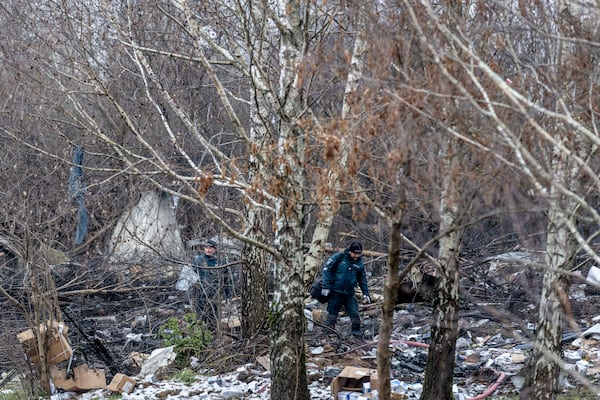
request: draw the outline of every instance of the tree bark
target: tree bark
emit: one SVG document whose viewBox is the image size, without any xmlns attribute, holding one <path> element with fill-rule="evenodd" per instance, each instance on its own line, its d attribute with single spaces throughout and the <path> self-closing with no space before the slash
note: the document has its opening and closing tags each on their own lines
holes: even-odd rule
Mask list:
<svg viewBox="0 0 600 400">
<path fill-rule="evenodd" d="M 242 276 L 241 327 L 242 336 L 246 339 L 254 337 L 262 329 L 266 328 L 266 319 L 268 307 L 268 302 L 267 261 L 265 252 L 260 248 L 246 244 L 243 253 L 243 259 L 245 264 L 241 271 Z M 265 241 L 264 231 L 260 228 L 265 219 L 265 213 L 257 209 L 250 209 L 248 213 L 248 221 L 251 230 L 247 235 L 256 241 Z"/>
<path fill-rule="evenodd" d="M 255 246 L 245 244 L 244 251 L 244 258 L 246 265 L 242 272 L 242 290 L 241 313 L 242 337 L 248 339 L 259 333 L 261 328 L 265 329 L 268 306 L 268 278 L 267 255 L 265 251 Z M 255 83 L 250 92 L 250 96 L 253 100 L 250 106 L 250 138 L 253 143 L 265 143 L 269 136 L 264 122 L 269 120 L 271 98 L 273 93 L 269 91 L 266 82 L 254 67 L 252 71 L 252 78 Z M 251 239 L 260 243 L 267 243 L 267 214 L 264 209 L 256 207 L 251 204 L 246 204 L 247 224 L 248 228 L 245 234 Z M 258 155 L 250 154 L 248 168 L 248 180 L 253 185 L 259 187 L 269 179 L 264 162 Z M 264 40 L 263 36 L 256 38 L 257 42 Z M 260 45 L 256 47 L 263 50 L 267 46 Z M 267 54 L 260 54 L 266 58 Z"/>
<path fill-rule="evenodd" d="M 272 372 L 271 399 L 276 400 L 283 399 L 310 400 L 306 370 L 306 360 L 304 334 L 305 327 L 304 308 L 305 289 L 303 280 L 302 219 L 303 212 L 301 204 L 303 184 L 301 172 L 279 177 L 283 187 L 282 199 L 277 206 L 277 224 L 279 228 L 275 235 L 282 257 L 275 261 L 275 289 L 270 311 L 271 355 Z M 293 158 L 287 158 L 288 162 L 284 169 L 286 171 L 299 171 L 299 169 L 287 168 L 293 166 Z"/>
<path fill-rule="evenodd" d="M 432 315 L 431 342 L 428 354 L 421 400 L 431 400 L 452 399 L 452 393 L 454 362 L 458 329 L 459 287 L 459 257 L 462 240 L 462 230 L 455 229 L 459 223 L 459 218 L 461 199 L 460 186 L 457 179 L 460 169 L 459 152 L 455 151 L 462 146 L 457 139 L 451 138 L 445 145 L 444 154 L 446 158 L 447 172 L 444 178 L 440 202 L 440 232 L 450 232 L 440 239 L 438 281 L 435 288 L 432 306 Z"/>
<path fill-rule="evenodd" d="M 300 69 L 305 49 L 303 26 L 307 23 L 302 18 L 302 2 L 291 0 L 280 0 L 278 4 L 278 22 L 281 35 L 279 53 L 281 69 L 279 80 L 279 94 L 280 114 L 278 134 L 277 152 L 273 172 L 274 184 L 277 189 L 277 199 L 275 203 L 275 243 L 280 253 L 274 264 L 275 286 L 270 313 L 270 349 L 272 370 L 271 399 L 310 400 L 306 371 L 304 302 L 305 297 L 303 239 L 303 203 L 305 183 L 304 174 L 305 145 L 303 131 L 297 124 L 303 109 Z"/>
<path fill-rule="evenodd" d="M 393 315 L 396 304 L 399 282 L 399 266 L 401 261 L 402 227 L 402 220 L 405 214 L 407 205 L 406 200 L 406 191 L 401 180 L 398 189 L 398 200 L 391 223 L 391 232 L 389 245 L 388 266 L 388 270 L 384 282 L 384 301 L 382 307 L 382 314 L 379 332 L 379 337 L 377 349 L 377 369 L 379 380 L 378 392 L 381 400 L 389 400 L 391 395 L 390 376 L 391 365 L 389 345 L 393 329 Z M 405 165 L 404 169 L 405 173 L 409 171 L 409 167 Z"/>
<path fill-rule="evenodd" d="M 330 192 L 319 198 L 320 204 L 318 219 L 305 260 L 305 281 L 310 282 L 323 262 L 324 247 L 330 232 L 336 210 L 336 203 L 339 196 L 340 186 L 339 176 L 347 169 L 348 160 L 351 149 L 351 142 L 352 136 L 344 132 L 339 132 L 341 139 L 340 151 L 332 162 L 329 171 L 324 178 L 328 182 L 321 187 L 329 188 Z M 341 119 L 348 119 L 351 115 L 356 98 L 364 67 L 364 60 L 367 47 L 366 32 L 366 16 L 362 12 L 357 12 L 357 26 L 350 68 L 347 78 L 342 105 Z"/>
<path fill-rule="evenodd" d="M 576 206 L 571 200 L 556 190 L 552 190 L 553 194 L 548 215 L 548 223 L 546 245 L 546 257 L 547 269 L 544 273 L 538 321 L 536 331 L 536 338 L 531 368 L 526 389 L 522 391 L 521 398 L 539 400 L 554 399 L 559 389 L 560 366 L 556 360 L 560 360 L 563 323 L 568 299 L 569 285 L 568 274 L 572 266 L 576 249 L 576 241 L 568 226 L 573 217 Z M 564 170 L 558 176 L 566 174 L 567 170 L 566 165 Z"/>
</svg>

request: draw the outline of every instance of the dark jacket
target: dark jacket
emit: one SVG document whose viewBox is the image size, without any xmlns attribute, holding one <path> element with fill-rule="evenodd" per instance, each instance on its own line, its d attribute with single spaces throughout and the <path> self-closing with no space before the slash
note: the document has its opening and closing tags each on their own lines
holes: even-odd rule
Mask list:
<svg viewBox="0 0 600 400">
<path fill-rule="evenodd" d="M 323 288 L 349 295 L 354 294 L 354 290 L 357 285 L 361 288 L 363 295 L 369 296 L 365 266 L 362 261 L 362 257 L 355 261 L 350 257 L 348 249 L 342 252 L 332 255 L 326 262 L 323 267 L 322 284 Z"/>
<path fill-rule="evenodd" d="M 221 282 L 223 285 L 223 293 L 226 298 L 230 298 L 232 291 L 232 284 L 228 268 L 201 268 L 204 267 L 218 267 L 219 264 L 217 256 L 209 256 L 205 254 L 195 256 L 192 262 L 193 265 L 200 268 L 195 268 L 204 286 L 204 288 L 211 296 Z M 220 278 L 223 281 L 219 282 Z"/>
<path fill-rule="evenodd" d="M 192 265 L 199 267 L 217 267 L 217 256 L 209 256 L 205 254 L 201 254 L 193 258 Z M 219 274 L 223 272 L 219 269 L 196 268 L 196 271 L 202 280 L 210 282 L 217 281 L 219 280 Z"/>
</svg>

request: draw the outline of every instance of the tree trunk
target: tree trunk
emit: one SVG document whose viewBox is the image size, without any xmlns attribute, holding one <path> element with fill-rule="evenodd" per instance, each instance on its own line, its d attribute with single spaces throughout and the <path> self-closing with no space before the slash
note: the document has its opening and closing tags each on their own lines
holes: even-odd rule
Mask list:
<svg viewBox="0 0 600 400">
<path fill-rule="evenodd" d="M 242 278 L 241 315 L 241 330 L 242 336 L 246 339 L 252 338 L 260 331 L 261 327 L 265 329 L 265 325 L 268 307 L 268 299 L 267 264 L 266 255 L 264 251 L 258 247 L 246 244 L 244 248 L 243 255 L 244 264 L 241 271 Z M 265 213 L 257 209 L 251 209 L 248 213 L 248 221 L 251 230 L 247 236 L 259 242 L 265 240 L 264 233 L 261 227 L 265 219 Z"/>
<path fill-rule="evenodd" d="M 431 335 L 431 343 L 429 349 L 423 390 L 421 400 L 452 399 L 453 372 L 456 343 L 458 332 L 458 272 L 458 265 L 457 254 L 453 254 L 454 250 L 452 248 L 447 257 L 440 257 L 440 263 L 443 267 L 444 272 L 440 275 L 433 302 L 433 323 Z M 455 240 L 447 239 L 446 242 L 454 241 L 456 245 L 461 243 Z M 454 246 L 448 243 L 447 248 Z"/>
<path fill-rule="evenodd" d="M 291 0 L 280 0 L 278 4 L 279 27 L 281 35 L 279 53 L 279 60 L 281 67 L 279 82 L 280 86 L 278 95 L 280 107 L 277 152 L 274 163 L 272 184 L 277 188 L 277 199 L 275 203 L 275 242 L 279 255 L 274 262 L 275 287 L 270 311 L 271 367 L 272 374 L 271 400 L 310 400 L 306 371 L 306 360 L 304 336 L 305 323 L 304 312 L 305 287 L 304 282 L 303 227 L 303 192 L 305 187 L 304 170 L 305 149 L 304 132 L 297 124 L 303 111 L 300 71 L 305 49 L 303 26 L 308 22 L 303 20 L 302 7 L 305 3 Z"/>
<path fill-rule="evenodd" d="M 555 195 L 551 201 L 548 217 L 548 224 L 546 250 L 547 269 L 544 273 L 534 352 L 532 357 L 533 363 L 530 371 L 528 388 L 522 392 L 521 398 L 538 400 L 547 399 L 554 399 L 559 387 L 559 379 L 560 367 L 555 359 L 560 359 L 562 332 L 566 304 L 568 300 L 569 285 L 568 274 L 572 266 L 576 247 L 575 239 L 567 226 L 567 221 L 571 219 L 575 206 L 567 197 L 555 190 Z"/>
<path fill-rule="evenodd" d="M 264 250 L 246 243 L 244 249 L 243 259 L 245 264 L 242 270 L 242 286 L 241 315 L 242 337 L 248 339 L 256 335 L 261 328 L 266 329 L 265 325 L 268 309 L 268 278 L 267 255 Z M 273 94 L 265 88 L 268 87 L 256 70 L 252 68 L 253 78 L 257 83 L 250 92 L 250 96 L 253 100 L 250 107 L 250 117 L 251 121 L 250 138 L 253 143 L 264 143 L 269 136 L 264 121 L 269 120 L 270 109 L 268 105 L 273 102 L 264 97 Z M 262 209 L 247 203 L 247 229 L 245 233 L 250 239 L 260 243 L 267 243 L 266 227 L 268 223 L 266 212 Z M 259 187 L 270 178 L 266 174 L 265 166 L 257 155 L 251 154 L 249 158 L 248 169 L 248 181 Z M 257 48 L 264 48 L 257 43 Z M 263 39 L 257 38 L 257 42 Z"/>
<path fill-rule="evenodd" d="M 297 265 L 302 265 L 301 255 L 294 260 L 286 262 L 282 261 L 277 262 L 276 273 L 279 277 L 281 289 L 275 292 L 276 297 L 272 303 L 270 318 L 271 358 L 272 383 L 271 388 L 271 399 L 310 400 L 306 370 L 306 361 L 304 335 L 305 321 L 303 316 L 304 302 L 304 288 L 301 272 Z"/>
<path fill-rule="evenodd" d="M 391 232 L 389 246 L 388 263 L 388 268 L 384 283 L 384 301 L 382 307 L 382 314 L 379 332 L 379 337 L 377 349 L 377 370 L 379 378 L 379 384 L 378 391 L 381 400 L 389 400 L 391 395 L 390 378 L 389 372 L 391 368 L 390 354 L 389 345 L 393 329 L 393 315 L 396 304 L 399 283 L 399 267 L 401 259 L 402 230 L 402 221 L 407 207 L 406 192 L 404 184 L 405 179 L 399 179 L 398 192 L 398 199 L 391 222 Z M 403 176 L 402 178 L 406 178 L 410 170 L 410 167 L 407 162 L 402 168 Z"/>
<path fill-rule="evenodd" d="M 379 384 L 378 391 L 381 400 L 389 400 L 391 395 L 390 378 L 389 372 L 391 368 L 390 354 L 389 345 L 393 328 L 393 317 L 399 284 L 399 279 L 398 274 L 401 257 L 400 253 L 402 236 L 401 230 L 405 204 L 399 204 L 395 219 L 392 223 L 389 247 L 388 264 L 388 269 L 384 284 L 384 301 L 382 307 L 382 315 L 379 330 L 379 336 L 377 350 L 377 368 L 379 379 Z"/>
<path fill-rule="evenodd" d="M 447 172 L 444 178 L 440 202 L 440 232 L 449 232 L 440 239 L 438 281 L 434 293 L 432 308 L 432 315 L 431 342 L 428 354 L 421 400 L 440 400 L 452 398 L 452 391 L 455 351 L 458 332 L 459 284 L 459 264 L 458 260 L 462 241 L 462 230 L 454 229 L 458 224 L 461 199 L 460 186 L 457 179 L 460 169 L 460 152 L 457 152 L 455 146 L 460 148 L 461 144 L 457 143 L 457 139 L 450 139 L 444 152 L 444 156 L 450 158 L 447 162 Z"/>
<path fill-rule="evenodd" d="M 572 130 L 565 127 L 562 121 L 552 121 L 549 130 L 557 140 L 551 148 L 550 160 L 552 176 L 549 191 L 549 204 L 546 239 L 546 269 L 544 273 L 538 320 L 531 368 L 521 397 L 534 400 L 554 399 L 559 389 L 561 342 L 566 311 L 569 307 L 569 273 L 573 266 L 575 255 L 578 250 L 577 241 L 576 215 L 581 203 L 577 201 L 580 192 L 581 172 L 586 170 L 585 160 L 598 150 L 577 130 Z M 577 57 L 577 49 L 561 40 L 557 40 L 556 45 L 548 55 L 554 58 L 550 63 L 554 82 L 568 90 L 573 98 L 584 98 L 589 91 L 588 72 L 572 73 L 572 57 Z M 575 29 L 579 29 L 580 23 L 571 18 L 562 18 L 563 7 L 559 7 L 560 13 L 560 23 L 554 26 L 557 37 L 561 36 L 561 29 L 569 37 Z M 562 147 L 566 144 L 572 146 L 572 153 L 567 154 Z M 556 101 L 556 109 L 560 109 L 564 106 L 561 101 Z M 592 176 L 596 175 L 598 171 L 593 171 Z"/>
<path fill-rule="evenodd" d="M 332 190 L 327 195 L 318 197 L 321 199 L 317 222 L 305 260 L 305 281 L 311 282 L 323 262 L 324 247 L 330 232 L 334 216 L 337 209 L 335 204 L 338 198 L 340 187 L 339 175 L 345 173 L 351 148 L 351 136 L 339 131 L 341 138 L 341 149 L 324 178 L 328 183 L 322 186 Z M 341 118 L 346 119 L 350 117 L 355 102 L 364 67 L 364 61 L 366 50 L 366 29 L 365 14 L 359 12 L 357 18 L 358 22 L 350 68 L 347 78 L 342 107 Z"/>
<path fill-rule="evenodd" d="M 272 374 L 271 399 L 310 400 L 306 370 L 306 360 L 304 334 L 305 327 L 304 306 L 305 290 L 303 276 L 302 225 L 302 217 L 303 213 L 301 204 L 302 194 L 301 174 L 297 172 L 286 176 L 279 177 L 285 188 L 277 208 L 277 226 L 280 227 L 276 233 L 276 240 L 279 245 L 281 258 L 275 261 L 275 286 L 274 297 L 271 302 L 270 320 L 271 346 L 271 368 Z M 292 158 L 288 158 L 288 163 L 293 163 Z M 288 169 L 293 172 L 299 169 Z"/>
</svg>

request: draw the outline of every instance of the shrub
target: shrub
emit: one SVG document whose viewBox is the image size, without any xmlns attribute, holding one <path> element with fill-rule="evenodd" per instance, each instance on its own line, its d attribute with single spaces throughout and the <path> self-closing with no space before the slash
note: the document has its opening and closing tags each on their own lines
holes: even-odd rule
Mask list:
<svg viewBox="0 0 600 400">
<path fill-rule="evenodd" d="M 159 328 L 159 335 L 165 346 L 174 346 L 174 350 L 177 355 L 176 363 L 186 366 L 192 356 L 197 357 L 204 350 L 212 340 L 212 336 L 210 332 L 203 321 L 199 319 L 197 315 L 193 313 L 189 313 L 180 318 L 171 318 Z"/>
</svg>

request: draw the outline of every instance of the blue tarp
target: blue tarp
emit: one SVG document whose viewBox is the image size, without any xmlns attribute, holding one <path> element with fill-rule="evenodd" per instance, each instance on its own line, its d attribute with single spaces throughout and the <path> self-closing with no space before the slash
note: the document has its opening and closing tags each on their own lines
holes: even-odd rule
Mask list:
<svg viewBox="0 0 600 400">
<path fill-rule="evenodd" d="M 70 199 L 75 200 L 78 206 L 77 226 L 75 236 L 75 244 L 81 244 L 86 236 L 88 227 L 88 214 L 85 205 L 84 192 L 85 194 L 85 188 L 83 184 L 83 156 L 84 154 L 82 146 L 77 146 L 74 151 L 73 156 L 73 167 L 72 165 L 68 185 L 68 191 Z"/>
</svg>

